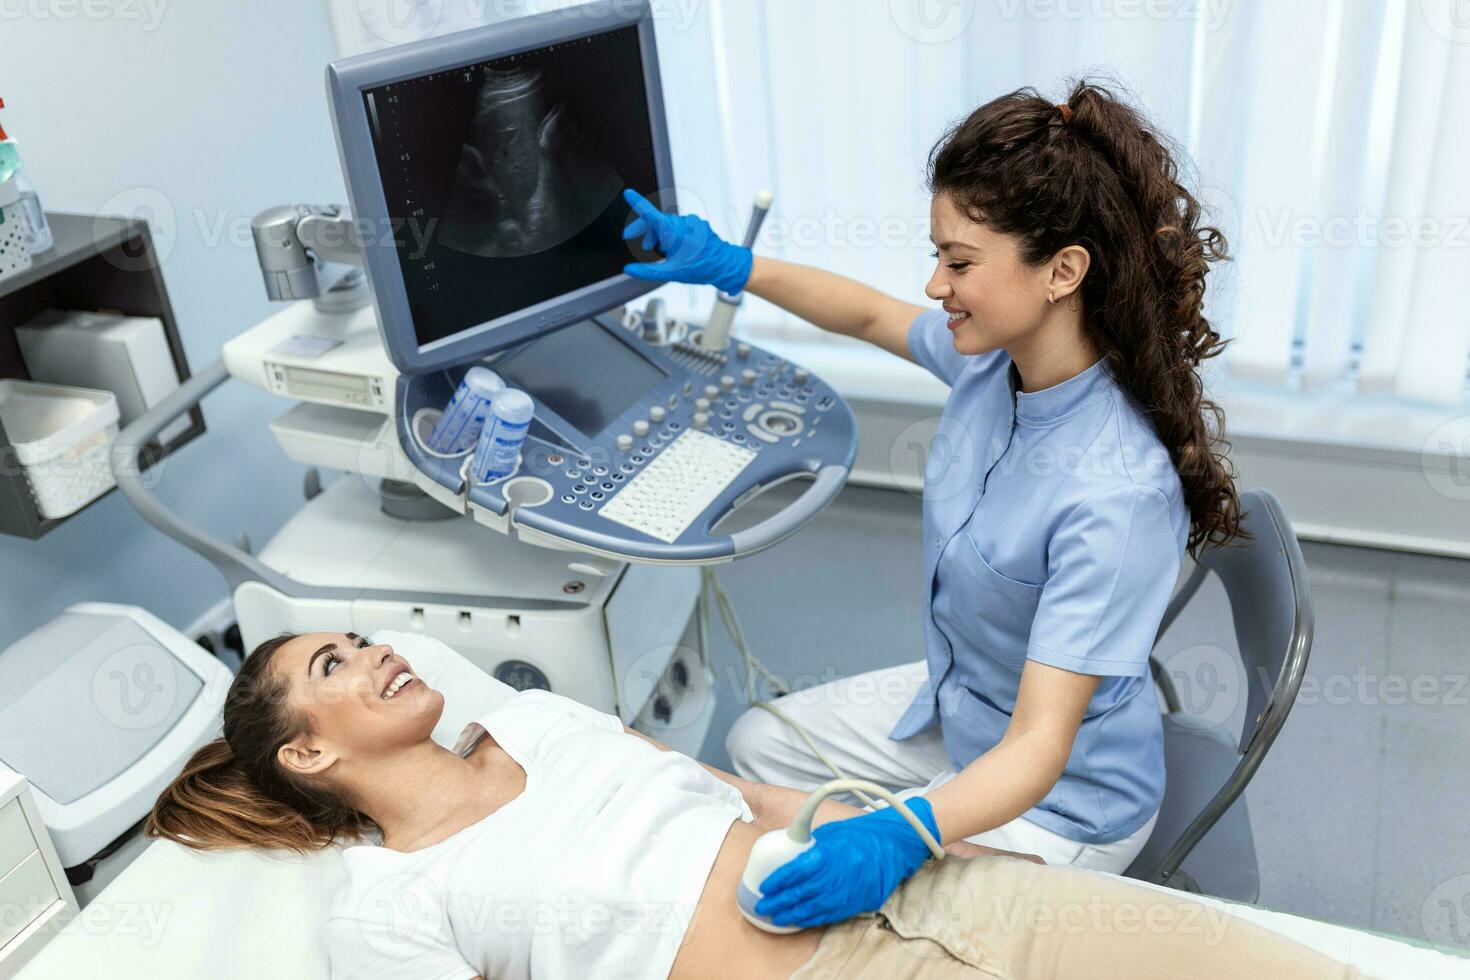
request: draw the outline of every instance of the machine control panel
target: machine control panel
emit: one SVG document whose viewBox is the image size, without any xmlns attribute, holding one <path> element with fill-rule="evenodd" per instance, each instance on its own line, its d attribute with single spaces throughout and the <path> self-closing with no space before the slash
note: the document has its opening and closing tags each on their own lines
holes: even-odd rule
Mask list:
<svg viewBox="0 0 1470 980">
<path fill-rule="evenodd" d="M 468 366 L 399 379 L 397 414 L 403 450 L 427 478 L 464 498 L 469 510 L 527 528 L 576 548 L 632 560 L 697 563 L 726 560 L 773 543 L 815 515 L 841 487 L 857 451 L 855 420 L 838 394 L 808 371 L 743 340 L 718 353 L 701 349 L 697 332 L 679 343 L 661 347 L 646 342 L 638 325 L 603 314 L 482 362 L 534 398 L 536 412 L 517 473 L 490 484 L 467 484 L 466 457 L 439 457 L 426 450 L 422 439 Z M 818 483 L 781 513 L 765 534 L 721 536 L 712 531 L 720 519 L 764 487 L 795 476 L 813 477 Z M 519 498 L 512 488 L 525 479 L 539 481 L 540 492 Z"/>
</svg>

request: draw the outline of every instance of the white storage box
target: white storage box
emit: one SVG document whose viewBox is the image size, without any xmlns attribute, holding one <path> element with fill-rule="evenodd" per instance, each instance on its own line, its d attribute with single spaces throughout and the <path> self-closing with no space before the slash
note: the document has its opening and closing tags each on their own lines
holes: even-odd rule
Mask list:
<svg viewBox="0 0 1470 980">
<path fill-rule="evenodd" d="M 29 375 L 34 381 L 112 391 L 117 398 L 121 426 L 125 426 L 176 390 L 179 383 L 162 320 L 151 317 L 137 317 L 86 311 L 47 309 L 14 330 Z M 185 416 L 166 426 L 157 441 L 168 444 L 190 427 L 191 420 Z"/>
<path fill-rule="evenodd" d="M 109 449 L 118 430 L 119 412 L 114 395 L 107 391 L 13 380 L 0 380 L 0 423 L 29 482 L 41 517 L 49 520 L 71 514 L 115 485 L 109 461 Z"/>
</svg>

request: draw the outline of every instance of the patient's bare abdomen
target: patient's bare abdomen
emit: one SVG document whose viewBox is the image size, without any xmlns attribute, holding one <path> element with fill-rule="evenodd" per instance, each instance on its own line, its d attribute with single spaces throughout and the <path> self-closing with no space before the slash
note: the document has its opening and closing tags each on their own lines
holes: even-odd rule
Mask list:
<svg viewBox="0 0 1470 980">
<path fill-rule="evenodd" d="M 565 104 L 549 105 L 539 71 L 486 69 L 444 212 L 440 242 L 459 251 L 486 257 L 518 257 L 544 251 L 567 241 L 594 221 L 618 195 L 623 181 L 600 150 L 586 139 Z"/>
</svg>

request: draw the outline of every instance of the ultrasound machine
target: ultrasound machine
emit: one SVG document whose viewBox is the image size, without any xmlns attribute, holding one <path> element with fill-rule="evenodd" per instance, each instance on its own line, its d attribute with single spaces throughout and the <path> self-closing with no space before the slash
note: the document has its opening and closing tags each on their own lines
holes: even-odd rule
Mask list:
<svg viewBox="0 0 1470 980">
<path fill-rule="evenodd" d="M 252 227 L 268 296 L 289 305 L 226 344 L 221 359 L 119 435 L 119 457 L 129 459 L 164 427 L 231 376 L 295 403 L 269 425 L 285 455 L 308 466 L 305 504 L 259 552 L 203 534 L 163 505 L 137 475 L 119 467 L 122 490 L 154 525 L 207 558 L 226 576 L 245 649 L 283 630 L 405 630 L 441 639 L 493 676 L 518 688 L 545 687 L 613 713 L 693 755 L 710 721 L 713 682 L 699 618 L 703 567 L 752 555 L 781 541 L 816 516 L 844 484 L 858 447 L 854 417 L 839 394 L 805 369 L 727 332 L 740 297 L 718 294 L 705 327 L 672 321 L 659 299 L 631 305 L 657 285 L 622 274 L 628 261 L 655 259 L 621 237 L 632 216 L 621 191 L 630 186 L 668 212 L 678 209 L 651 10 L 647 4 L 605 3 L 554 11 L 338 61 L 326 70 L 330 105 L 349 206 L 283 205 L 258 214 Z M 467 371 L 481 364 L 532 397 L 536 409 L 517 470 L 508 478 L 478 485 L 467 477 L 466 459 L 430 450 L 426 438 Z M 763 519 L 730 529 L 735 510 L 778 483 L 805 478 L 805 491 Z M 752 213 L 748 244 L 771 201 L 765 194 Z M 319 468 L 346 474 L 327 481 Z"/>
</svg>

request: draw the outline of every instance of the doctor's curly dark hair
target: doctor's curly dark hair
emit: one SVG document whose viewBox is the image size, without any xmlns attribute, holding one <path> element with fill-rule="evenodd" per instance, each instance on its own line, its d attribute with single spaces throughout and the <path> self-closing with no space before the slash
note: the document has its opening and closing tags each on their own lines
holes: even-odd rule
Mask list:
<svg viewBox="0 0 1470 980">
<path fill-rule="evenodd" d="M 929 154 L 927 180 L 930 193 L 947 195 L 964 213 L 993 230 L 1016 237 L 1021 261 L 1039 266 L 1069 244 L 1085 247 L 1092 261 L 1080 288 L 1084 330 L 1106 359 L 1113 375 L 1150 419 L 1179 474 L 1191 523 L 1187 548 L 1196 558 L 1205 546 L 1223 544 L 1242 534 L 1240 503 L 1223 436 L 1223 412 L 1203 392 L 1198 364 L 1220 353 L 1226 344 L 1201 312 L 1209 263 L 1229 258 L 1225 238 L 1217 228 L 1202 224 L 1202 206 L 1180 182 L 1172 143 L 1110 89 L 1085 78 L 1074 83 L 1065 103 L 1058 105 L 1028 86 L 985 103 L 944 135 Z"/>
</svg>

